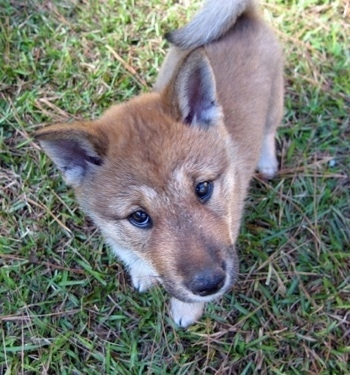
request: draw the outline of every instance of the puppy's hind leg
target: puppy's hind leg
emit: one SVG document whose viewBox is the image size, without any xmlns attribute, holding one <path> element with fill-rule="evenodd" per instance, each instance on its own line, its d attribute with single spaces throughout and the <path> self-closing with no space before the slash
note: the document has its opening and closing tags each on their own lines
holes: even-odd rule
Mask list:
<svg viewBox="0 0 350 375">
<path fill-rule="evenodd" d="M 275 146 L 275 132 L 265 133 L 259 159 L 258 166 L 258 170 L 265 179 L 272 179 L 275 175 L 278 169 L 278 162 L 276 157 Z"/>
<path fill-rule="evenodd" d="M 273 84 L 269 110 L 266 121 L 264 137 L 263 139 L 258 166 L 258 170 L 264 178 L 269 179 L 274 177 L 278 169 L 278 162 L 276 156 L 275 134 L 277 128 L 280 124 L 283 114 L 283 84 L 282 71 L 276 78 Z"/>
</svg>

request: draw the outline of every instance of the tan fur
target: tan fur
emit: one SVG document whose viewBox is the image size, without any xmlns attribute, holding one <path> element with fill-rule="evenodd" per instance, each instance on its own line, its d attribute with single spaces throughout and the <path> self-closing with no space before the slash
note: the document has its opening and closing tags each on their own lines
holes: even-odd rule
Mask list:
<svg viewBox="0 0 350 375">
<path fill-rule="evenodd" d="M 214 299 L 226 292 L 236 279 L 238 263 L 234 244 L 238 233 L 244 201 L 251 177 L 258 164 L 265 177 L 272 177 L 277 167 L 274 148 L 274 134 L 282 116 L 283 94 L 281 53 L 273 34 L 247 2 L 250 7 L 221 38 L 196 50 L 183 50 L 172 48 L 156 82 L 155 92 L 139 96 L 126 103 L 111 107 L 100 119 L 89 122 L 50 126 L 39 131 L 36 136 L 44 149 L 61 170 L 68 183 L 73 186 L 82 209 L 92 218 L 116 253 L 129 269 L 133 284 L 141 292 L 159 281 L 172 296 L 171 309 L 175 322 L 181 326 L 187 326 L 199 318 L 202 313 L 204 302 Z M 152 225 L 146 228 L 140 228 L 132 224 L 129 216 L 138 211 L 146 212 L 150 216 Z M 199 183 L 212 182 L 213 190 L 210 199 L 203 203 L 195 193 Z M 204 294 L 199 294 L 203 283 Z"/>
</svg>

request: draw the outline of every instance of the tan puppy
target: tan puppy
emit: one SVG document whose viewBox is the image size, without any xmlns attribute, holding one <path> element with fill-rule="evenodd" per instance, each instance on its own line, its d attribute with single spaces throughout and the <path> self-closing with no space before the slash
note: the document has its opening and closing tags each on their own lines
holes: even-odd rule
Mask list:
<svg viewBox="0 0 350 375">
<path fill-rule="evenodd" d="M 205 302 L 218 298 L 231 287 L 237 276 L 238 262 L 234 245 L 238 233 L 244 201 L 251 177 L 256 167 L 267 178 L 273 177 L 277 169 L 274 135 L 282 116 L 283 96 L 282 61 L 280 48 L 272 32 L 261 19 L 253 1 L 245 0 L 208 0 L 204 7 L 187 26 L 167 35 L 173 46 L 162 68 L 153 93 L 144 94 L 125 103 L 111 107 L 100 119 L 52 126 L 40 130 L 36 135 L 43 148 L 62 172 L 67 183 L 72 185 L 82 209 L 93 219 L 115 252 L 128 268 L 135 288 L 143 292 L 158 281 L 171 295 L 171 313 L 176 324 L 186 327 L 201 317 Z"/>
</svg>

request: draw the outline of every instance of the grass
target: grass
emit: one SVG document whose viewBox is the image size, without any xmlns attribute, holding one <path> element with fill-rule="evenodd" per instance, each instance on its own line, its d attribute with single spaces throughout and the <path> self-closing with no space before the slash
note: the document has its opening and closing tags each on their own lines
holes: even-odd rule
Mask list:
<svg viewBox="0 0 350 375">
<path fill-rule="evenodd" d="M 48 123 L 99 116 L 105 108 L 151 87 L 167 46 L 162 37 L 165 32 L 185 23 L 199 5 L 197 0 L 188 8 L 172 0 L 133 1 L 95 0 L 30 1 L 2 0 L 0 11 L 0 171 L 1 190 L 0 263 L 0 374 L 90 374 L 350 374 L 350 152 L 349 3 L 340 0 L 268 1 L 263 3 L 265 17 L 276 29 L 285 49 L 286 105 L 284 124 L 279 130 L 278 145 L 281 168 L 279 176 L 270 182 L 254 178 L 238 243 L 241 262 L 239 283 L 218 304 L 208 304 L 204 318 L 187 330 L 176 329 L 167 314 L 167 297 L 160 288 L 142 295 L 131 292 L 130 283 L 121 266 L 106 248 L 98 232 L 77 207 L 72 192 L 64 184 L 57 171 L 41 152 L 32 137 L 35 130 Z"/>
</svg>

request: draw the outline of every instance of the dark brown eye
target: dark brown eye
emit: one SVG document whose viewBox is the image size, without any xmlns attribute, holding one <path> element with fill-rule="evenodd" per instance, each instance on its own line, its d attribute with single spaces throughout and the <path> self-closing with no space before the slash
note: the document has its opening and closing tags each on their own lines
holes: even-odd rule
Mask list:
<svg viewBox="0 0 350 375">
<path fill-rule="evenodd" d="M 131 214 L 128 218 L 129 222 L 133 225 L 139 228 L 146 229 L 150 229 L 152 226 L 152 221 L 149 215 L 145 212 L 141 210 L 138 210 Z"/>
<path fill-rule="evenodd" d="M 210 198 L 212 194 L 213 190 L 213 183 L 208 181 L 203 181 L 205 182 L 200 182 L 200 183 L 196 185 L 195 190 L 197 196 L 200 200 L 202 203 L 206 203 Z"/>
</svg>

